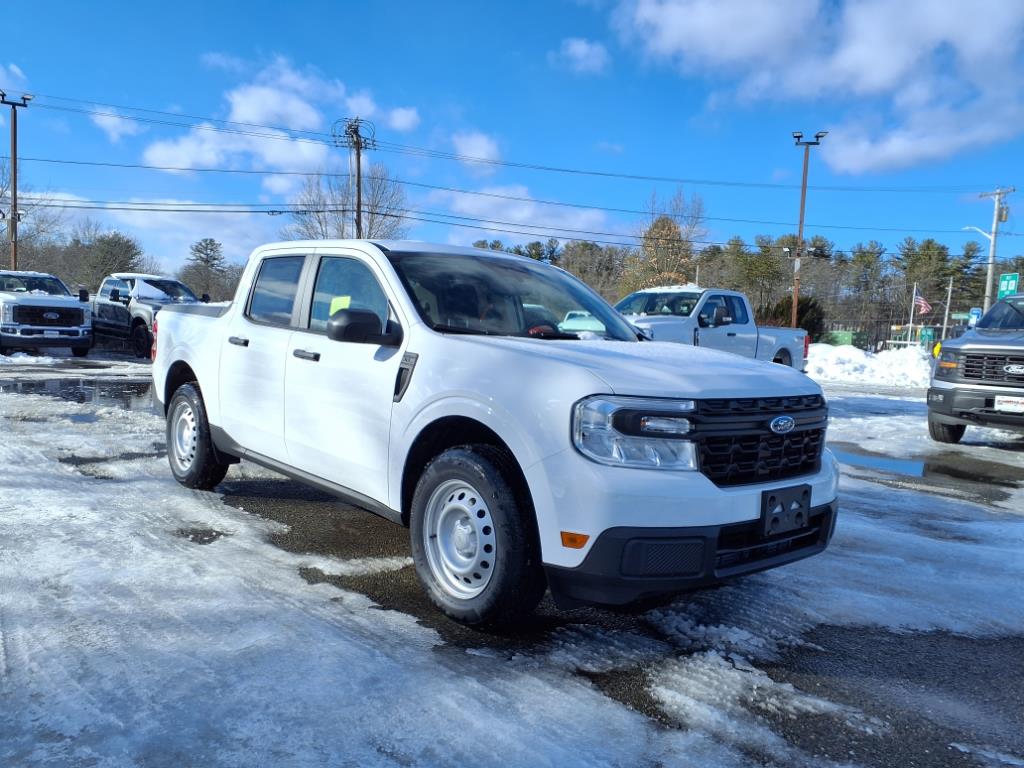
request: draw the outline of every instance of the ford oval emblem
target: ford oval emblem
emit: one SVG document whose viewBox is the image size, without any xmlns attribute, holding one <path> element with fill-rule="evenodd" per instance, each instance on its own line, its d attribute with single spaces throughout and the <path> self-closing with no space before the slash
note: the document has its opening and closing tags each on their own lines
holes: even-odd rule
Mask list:
<svg viewBox="0 0 1024 768">
<path fill-rule="evenodd" d="M 773 418 L 769 425 L 770 429 L 777 434 L 785 434 L 790 432 L 795 428 L 796 423 L 793 417 L 784 415 Z"/>
<path fill-rule="evenodd" d="M 1010 364 L 1003 367 L 1004 372 L 1011 375 L 1024 375 L 1024 365 L 1020 364 Z"/>
<path fill-rule="evenodd" d="M 46 312 L 42 315 L 44 319 L 51 320 L 56 320 L 60 318 L 60 314 L 56 312 Z"/>
</svg>

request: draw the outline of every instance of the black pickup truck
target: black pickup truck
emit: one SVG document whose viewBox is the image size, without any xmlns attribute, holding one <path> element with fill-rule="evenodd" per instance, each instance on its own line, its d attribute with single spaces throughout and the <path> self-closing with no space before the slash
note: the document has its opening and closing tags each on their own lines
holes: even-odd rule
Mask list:
<svg viewBox="0 0 1024 768">
<path fill-rule="evenodd" d="M 93 301 L 93 330 L 96 337 L 129 342 L 133 353 L 140 358 L 149 356 L 152 340 L 152 328 L 154 316 L 159 309 L 168 304 L 192 304 L 210 301 L 206 293 L 199 298 L 185 285 L 176 279 L 162 276 L 133 273 L 114 273 L 104 279 Z"/>
</svg>

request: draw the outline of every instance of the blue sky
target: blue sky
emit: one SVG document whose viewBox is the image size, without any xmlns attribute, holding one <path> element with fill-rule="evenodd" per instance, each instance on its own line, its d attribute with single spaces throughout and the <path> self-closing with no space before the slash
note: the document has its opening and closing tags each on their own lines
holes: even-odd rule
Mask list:
<svg viewBox="0 0 1024 768">
<path fill-rule="evenodd" d="M 853 187 L 861 191 L 809 191 L 806 235 L 824 234 L 841 249 L 874 237 L 893 250 L 903 235 L 936 236 L 957 250 L 971 236 L 960 227 L 990 225 L 992 206 L 976 192 L 1017 182 L 1024 157 L 1024 4 L 1016 0 L 953 0 L 740 2 L 736 0 L 624 0 L 616 2 L 417 3 L 249 2 L 243 5 L 183 1 L 167 4 L 37 2 L 5 8 L 6 35 L 0 58 L 0 88 L 39 95 L 19 116 L 21 157 L 269 171 L 313 170 L 343 164 L 342 151 L 319 143 L 226 134 L 81 112 L 146 114 L 103 104 L 325 132 L 336 119 L 356 114 L 373 120 L 379 139 L 409 147 L 533 164 L 698 180 L 788 185 L 764 188 L 687 182 L 682 188 L 703 198 L 709 241 L 796 231 L 801 156 L 789 133 L 831 132 L 812 154 L 811 185 Z M 676 184 L 475 164 L 381 149 L 372 154 L 400 179 L 460 189 L 582 204 L 576 209 L 407 187 L 410 209 L 552 227 L 635 234 L 641 218 L 600 208 L 643 209 L 653 193 L 670 198 Z M 25 161 L 21 166 L 22 185 L 57 199 L 284 204 L 295 194 L 296 176 L 131 170 Z M 131 233 L 170 269 L 180 264 L 195 238 L 215 236 L 234 260 L 278 234 L 284 219 L 255 213 L 205 214 L 91 211 L 91 217 Z M 411 238 L 466 243 L 483 236 L 518 241 L 537 238 L 410 221 Z M 999 243 L 1002 258 L 1024 252 L 1024 238 L 1007 236 Z M 1007 232 L 1024 231 L 1012 197 Z M 149 114 L 150 118 L 190 123 L 199 121 Z M 722 219 L 754 219 L 783 224 L 754 224 Z M 6 147 L 7 110 L 0 133 Z"/>
</svg>

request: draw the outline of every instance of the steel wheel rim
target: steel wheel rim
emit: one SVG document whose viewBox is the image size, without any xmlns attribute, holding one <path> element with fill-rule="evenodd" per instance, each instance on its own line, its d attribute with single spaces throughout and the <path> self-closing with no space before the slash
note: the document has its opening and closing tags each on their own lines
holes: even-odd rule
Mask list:
<svg viewBox="0 0 1024 768">
<path fill-rule="evenodd" d="M 176 465 L 181 472 L 187 472 L 191 467 L 195 458 L 198 442 L 197 426 L 193 410 L 189 404 L 182 402 L 175 407 L 172 416 L 171 454 Z"/>
<path fill-rule="evenodd" d="M 460 600 L 472 599 L 482 593 L 488 585 L 493 571 L 497 545 L 492 517 L 488 506 L 480 493 L 467 482 L 460 480 L 449 480 L 438 486 L 431 495 L 426 505 L 423 530 L 423 540 L 428 565 L 436 581 L 446 594 Z"/>
</svg>

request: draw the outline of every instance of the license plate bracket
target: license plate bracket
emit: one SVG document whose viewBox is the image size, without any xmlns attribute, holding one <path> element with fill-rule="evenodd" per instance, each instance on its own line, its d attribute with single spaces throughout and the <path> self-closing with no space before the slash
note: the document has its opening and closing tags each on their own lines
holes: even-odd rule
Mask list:
<svg viewBox="0 0 1024 768">
<path fill-rule="evenodd" d="M 761 498 L 761 510 L 762 532 L 765 537 L 786 533 L 806 527 L 809 523 L 811 498 L 811 487 L 807 484 L 763 491 Z"/>
</svg>

